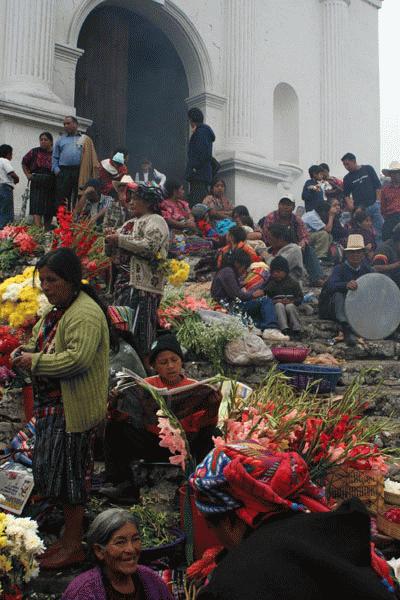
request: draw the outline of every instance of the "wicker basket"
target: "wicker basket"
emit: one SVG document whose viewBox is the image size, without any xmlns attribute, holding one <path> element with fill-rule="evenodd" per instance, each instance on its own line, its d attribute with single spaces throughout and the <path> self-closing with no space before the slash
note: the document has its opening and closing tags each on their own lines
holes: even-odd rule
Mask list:
<svg viewBox="0 0 400 600">
<path fill-rule="evenodd" d="M 378 514 L 376 522 L 378 531 L 386 535 L 391 538 L 398 540 L 400 540 L 400 524 L 394 523 L 386 518 L 383 514 Z"/>
<path fill-rule="evenodd" d="M 381 513 L 384 506 L 384 476 L 381 472 L 374 470 L 368 470 L 362 471 L 350 468 L 338 468 L 333 469 L 327 478 L 326 485 L 326 494 L 329 499 L 342 500 L 346 500 L 355 497 L 359 498 L 366 506 L 369 511 L 373 514 Z"/>
<path fill-rule="evenodd" d="M 400 506 L 400 494 L 397 494 L 392 492 L 384 491 L 384 499 L 387 504 L 393 505 Z"/>
</svg>

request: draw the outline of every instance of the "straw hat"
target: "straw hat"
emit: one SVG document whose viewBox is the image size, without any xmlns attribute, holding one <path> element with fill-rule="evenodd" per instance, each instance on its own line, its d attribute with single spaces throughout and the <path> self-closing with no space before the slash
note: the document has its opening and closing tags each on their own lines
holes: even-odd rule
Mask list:
<svg viewBox="0 0 400 600">
<path fill-rule="evenodd" d="M 400 171 L 400 162 L 396 161 L 392 161 L 390 164 L 388 169 L 382 169 L 383 176 L 384 175 L 389 177 L 391 172 Z"/>
<path fill-rule="evenodd" d="M 347 247 L 343 250 L 346 251 L 344 252 L 365 250 L 365 248 L 364 239 L 362 235 L 356 234 L 350 234 L 347 241 Z"/>
</svg>

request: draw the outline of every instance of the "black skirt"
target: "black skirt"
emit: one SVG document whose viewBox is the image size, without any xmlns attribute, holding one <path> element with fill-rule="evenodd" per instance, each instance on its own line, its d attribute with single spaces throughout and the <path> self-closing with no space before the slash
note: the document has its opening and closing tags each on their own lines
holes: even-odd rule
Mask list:
<svg viewBox="0 0 400 600">
<path fill-rule="evenodd" d="M 33 173 L 30 186 L 30 208 L 29 215 L 38 215 L 50 218 L 54 216 L 56 211 L 55 196 L 55 176 L 51 173 Z"/>
</svg>

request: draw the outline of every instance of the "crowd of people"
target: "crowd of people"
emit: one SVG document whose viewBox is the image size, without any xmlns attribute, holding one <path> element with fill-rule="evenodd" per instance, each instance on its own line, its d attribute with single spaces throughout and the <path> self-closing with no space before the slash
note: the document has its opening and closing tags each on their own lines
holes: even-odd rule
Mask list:
<svg viewBox="0 0 400 600">
<path fill-rule="evenodd" d="M 116 147 L 109 158 L 98 161 L 92 140 L 79 132 L 76 117 L 64 118 L 65 133 L 54 142 L 50 132 L 40 134 L 39 147 L 31 149 L 22 159 L 23 171 L 30 183 L 30 213 L 36 225 L 50 230 L 59 207 L 68 206 L 76 219 L 88 219 L 104 238 L 106 251 L 113 261 L 109 289 L 113 301 L 108 307 L 82 275 L 80 259 L 67 247 L 49 252 L 35 265 L 43 292 L 53 308 L 36 323 L 30 343 L 13 351 L 13 366 L 32 375 L 36 424 L 33 471 L 37 493 L 63 503 L 65 524 L 62 535 L 41 557 L 42 568 L 59 569 L 81 562 L 84 513 L 90 487 L 95 430 L 105 419 L 104 448 L 107 483 L 100 492 L 113 501 L 138 502 L 139 492 L 130 479 L 131 460 L 167 461 L 168 452 L 158 444 L 155 410 L 140 422 L 120 411 L 115 397 L 109 395 L 109 364 L 125 342 L 137 351 L 138 369 L 149 385 L 170 390 L 198 383 L 184 375 L 182 348 L 171 334 L 157 338 L 157 313 L 167 280 L 158 263 L 169 256 L 199 256 L 195 274 L 200 280 L 209 272 L 211 296 L 220 305 L 251 318 L 252 331 L 267 341 L 302 339 L 301 311 L 306 311 L 304 284 L 322 288 L 319 301 L 320 316 L 337 322 L 348 345 L 357 343 L 343 309 L 347 291 L 357 289 L 357 278 L 374 270 L 390 277 L 400 286 L 400 163 L 394 163 L 382 174 L 391 180 L 383 185 L 371 165 L 359 165 L 353 153 L 341 158 L 348 172 L 343 181 L 331 175 L 327 164 L 311 165 L 303 191 L 304 210 L 286 193 L 275 208 L 255 224 L 246 206 L 233 204 L 212 152 L 215 136 L 196 107 L 188 112 L 191 129 L 185 178 L 190 187 L 187 201 L 183 181 L 173 180 L 155 168 L 146 157 L 132 177 L 128 171 L 128 149 Z M 359 504 L 351 504 L 331 513 L 310 480 L 304 461 L 297 455 L 266 453 L 258 444 L 245 443 L 212 450 L 221 395 L 213 391 L 196 403 L 195 396 L 178 417 L 188 437 L 192 453 L 199 465 L 191 480 L 197 503 L 225 550 L 216 560 L 215 576 L 198 598 L 332 598 L 351 589 L 353 598 L 388 598 L 393 596 L 378 580 L 388 574 L 369 544 L 369 521 Z M 73 580 L 63 596 L 65 600 L 83 597 L 106 600 L 116 598 L 171 599 L 167 587 L 152 571 L 138 565 L 141 535 L 131 513 L 111 508 L 92 522 L 87 539 L 97 566 Z M 13 188 L 20 182 L 12 163 L 12 147 L 3 144 L 0 148 L 0 229 L 13 220 Z M 316 565 L 323 557 L 323 569 L 316 578 Z M 287 558 L 288 539 L 296 552 Z M 326 279 L 324 266 L 334 267 Z M 250 568 L 255 575 L 250 580 L 245 576 Z"/>
</svg>

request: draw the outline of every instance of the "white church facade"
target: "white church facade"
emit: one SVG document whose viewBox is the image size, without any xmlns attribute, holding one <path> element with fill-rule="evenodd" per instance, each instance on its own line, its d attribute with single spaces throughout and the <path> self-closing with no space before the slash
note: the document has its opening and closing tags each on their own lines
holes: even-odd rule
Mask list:
<svg viewBox="0 0 400 600">
<path fill-rule="evenodd" d="M 20 159 L 32 147 L 38 145 L 38 134 L 45 129 L 58 135 L 65 115 L 76 114 L 83 129 L 88 128 L 103 159 L 116 146 L 126 146 L 130 151 L 132 171 L 139 157 L 149 156 L 157 169 L 183 177 L 186 142 L 189 132 L 185 116 L 188 107 L 199 106 L 216 135 L 215 153 L 228 186 L 228 196 L 238 204 L 245 204 L 258 218 L 274 207 L 283 190 L 291 190 L 299 201 L 301 187 L 311 163 L 328 162 L 334 175 L 343 175 L 340 156 L 350 150 L 363 162 L 379 167 L 379 86 L 378 13 L 383 1 L 379 0 L 0 0 L 0 20 L 4 34 L 0 40 L 0 142 L 13 145 L 15 170 L 21 175 Z"/>
</svg>

